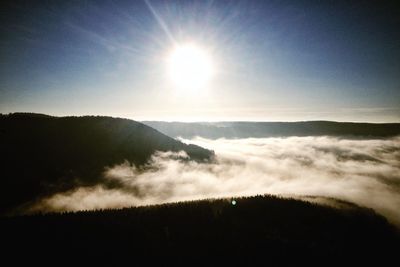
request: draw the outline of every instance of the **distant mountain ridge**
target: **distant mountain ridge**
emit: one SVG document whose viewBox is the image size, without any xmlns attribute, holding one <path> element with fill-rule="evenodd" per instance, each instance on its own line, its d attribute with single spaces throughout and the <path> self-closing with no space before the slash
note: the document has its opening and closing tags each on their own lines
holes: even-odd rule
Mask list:
<svg viewBox="0 0 400 267">
<path fill-rule="evenodd" d="M 368 137 L 379 138 L 390 137 L 400 135 L 400 123 L 360 123 L 344 122 L 322 121 L 288 122 L 195 122 L 191 123 L 177 122 L 149 121 L 143 121 L 143 123 L 160 131 L 169 136 L 174 137 L 192 138 L 196 136 L 213 139 L 222 138 L 251 138 L 274 137 L 303 136 L 321 136 L 323 135 L 332 136 L 355 137 L 353 138 Z"/>
<path fill-rule="evenodd" d="M 85 186 L 95 184 L 101 177 L 104 167 L 122 163 L 126 160 L 138 166 L 144 165 L 155 151 L 185 151 L 193 159 L 201 161 L 211 159 L 213 152 L 195 145 L 188 145 L 173 139 L 142 123 L 127 119 L 96 116 L 72 117 L 54 117 L 42 114 L 22 113 L 16 113 L 7 115 L 0 115 L 0 136 L 1 166 L 0 213 L 35 198 L 70 189 L 77 185 Z"/>
</svg>

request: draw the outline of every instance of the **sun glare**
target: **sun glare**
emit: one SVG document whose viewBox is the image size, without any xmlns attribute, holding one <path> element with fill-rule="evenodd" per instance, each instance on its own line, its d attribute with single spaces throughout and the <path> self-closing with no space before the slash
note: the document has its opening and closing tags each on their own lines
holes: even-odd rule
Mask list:
<svg viewBox="0 0 400 267">
<path fill-rule="evenodd" d="M 192 44 L 188 44 L 182 45 L 176 47 L 170 55 L 168 62 L 168 68 L 169 74 L 171 79 L 174 83 L 179 89 L 190 90 L 204 88 L 212 76 L 213 72 L 212 62 L 210 57 L 206 51 Z"/>
</svg>

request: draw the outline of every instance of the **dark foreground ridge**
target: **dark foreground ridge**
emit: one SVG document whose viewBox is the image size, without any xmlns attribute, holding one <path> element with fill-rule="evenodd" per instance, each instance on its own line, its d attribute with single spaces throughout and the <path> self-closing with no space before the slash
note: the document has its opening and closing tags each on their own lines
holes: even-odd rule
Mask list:
<svg viewBox="0 0 400 267">
<path fill-rule="evenodd" d="M 237 205 L 232 205 L 232 199 L 205 200 L 117 210 L 94 211 L 60 214 L 53 214 L 4 218 L 0 219 L 0 230 L 3 244 L 7 244 L 2 255 L 11 255 L 16 252 L 22 255 L 34 254 L 33 260 L 45 260 L 53 257 L 68 260 L 84 257 L 92 262 L 109 260 L 114 261 L 127 260 L 131 265 L 142 266 L 174 266 L 178 265 L 191 266 L 195 265 L 210 266 L 253 266 L 259 264 L 265 266 L 276 266 L 287 265 L 294 266 L 305 265 L 310 266 L 347 265 L 351 262 L 383 265 L 396 257 L 399 243 L 398 235 L 383 217 L 377 215 L 372 211 L 356 207 L 351 209 L 337 209 L 292 199 L 285 199 L 273 196 L 257 196 L 235 199 Z"/>
<path fill-rule="evenodd" d="M 400 134 L 400 123 L 361 123 L 322 121 L 288 122 L 220 122 L 194 123 L 174 122 L 152 121 L 145 121 L 144 123 L 172 137 L 192 138 L 196 136 L 213 139 L 222 138 L 250 138 L 273 137 L 306 136 L 322 136 L 322 135 L 339 137 L 354 138 L 381 138 L 392 137 Z"/>
<path fill-rule="evenodd" d="M 184 144 L 165 135 L 150 127 L 138 122 L 126 119 L 96 116 L 74 117 L 54 117 L 40 114 L 22 113 L 15 113 L 8 115 L 0 115 L 1 180 L 0 195 L 0 214 L 28 201 L 55 193 L 68 190 L 77 186 L 88 186 L 98 183 L 102 176 L 105 167 L 122 163 L 126 160 L 138 166 L 144 165 L 155 151 L 184 151 L 194 160 L 208 160 L 214 153 L 195 145 Z"/>
</svg>

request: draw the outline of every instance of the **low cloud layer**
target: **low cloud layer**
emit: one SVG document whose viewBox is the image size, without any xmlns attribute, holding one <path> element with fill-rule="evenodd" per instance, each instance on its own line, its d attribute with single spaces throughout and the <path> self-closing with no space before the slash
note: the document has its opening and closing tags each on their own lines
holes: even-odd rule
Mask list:
<svg viewBox="0 0 400 267">
<path fill-rule="evenodd" d="M 217 153 L 213 163 L 197 163 L 189 160 L 184 152 L 178 153 L 155 153 L 146 168 L 139 169 L 127 162 L 121 165 L 107 167 L 99 184 L 93 187 L 78 188 L 74 190 L 57 194 L 36 203 L 31 207 L 30 211 L 55 211 L 115 208 L 208 198 L 262 194 L 276 194 L 288 196 L 320 196 L 340 199 L 374 209 L 394 223 L 400 226 L 400 137 L 383 140 L 350 140 L 327 137 L 291 137 L 287 138 L 228 139 L 213 140 L 198 138 L 191 140 L 181 140 L 187 143 L 193 143 L 213 150 Z"/>
</svg>

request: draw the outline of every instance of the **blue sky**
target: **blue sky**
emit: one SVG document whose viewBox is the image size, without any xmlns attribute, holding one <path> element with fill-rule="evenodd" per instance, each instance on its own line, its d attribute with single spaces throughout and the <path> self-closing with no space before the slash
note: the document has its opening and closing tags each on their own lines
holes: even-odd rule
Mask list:
<svg viewBox="0 0 400 267">
<path fill-rule="evenodd" d="M 73 1 L 66 3 L 59 1 L 14 1 L 3 4 L 0 27 L 0 113 L 24 111 L 45 113 L 55 115 L 108 115 L 144 120 L 242 120 L 283 121 L 324 119 L 346 121 L 400 122 L 400 9 L 388 1 L 369 3 L 365 1 L 265 1 Z M 208 52 L 213 61 L 215 72 L 207 87 L 195 92 L 177 91 L 167 77 L 166 57 L 175 44 L 194 43 Z"/>
</svg>

